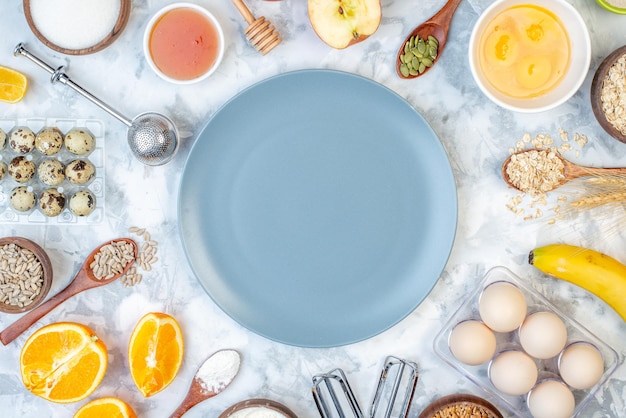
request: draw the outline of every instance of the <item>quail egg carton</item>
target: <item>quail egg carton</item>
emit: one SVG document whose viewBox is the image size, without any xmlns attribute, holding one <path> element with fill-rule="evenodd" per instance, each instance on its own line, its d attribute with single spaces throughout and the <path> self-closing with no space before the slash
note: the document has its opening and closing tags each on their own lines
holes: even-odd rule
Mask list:
<svg viewBox="0 0 626 418">
<path fill-rule="evenodd" d="M 495 282 L 508 282 L 518 287 L 527 301 L 528 313 L 547 311 L 556 314 L 565 324 L 568 337 L 566 344 L 583 341 L 595 345 L 604 360 L 604 372 L 598 382 L 588 390 L 571 389 L 575 400 L 575 408 L 572 418 L 579 417 L 589 402 L 615 371 L 621 362 L 620 356 L 614 349 L 595 335 L 581 324 L 564 313 L 545 297 L 505 267 L 497 266 L 488 271 L 475 289 L 448 320 L 435 338 L 433 346 L 435 352 L 442 360 L 493 398 L 500 406 L 516 416 L 530 416 L 526 395 L 515 396 L 504 394 L 493 385 L 488 374 L 489 361 L 477 366 L 467 365 L 456 359 L 450 350 L 449 337 L 454 327 L 462 321 L 471 320 L 480 320 L 479 307 L 479 298 L 484 288 Z M 523 351 L 519 344 L 517 330 L 506 333 L 496 332 L 496 355 L 501 351 L 513 348 Z M 532 357 L 538 369 L 538 383 L 542 378 L 559 377 L 557 356 L 543 361 Z"/>
<path fill-rule="evenodd" d="M 80 185 L 72 183 L 65 178 L 59 186 L 48 186 L 38 178 L 37 172 L 27 183 L 19 183 L 7 172 L 0 181 L 0 224 L 83 225 L 94 225 L 102 222 L 105 214 L 105 154 L 104 150 L 105 134 L 104 124 L 101 120 L 87 119 L 59 118 L 33 118 L 0 119 L 0 127 L 7 135 L 6 141 L 0 152 L 0 159 L 7 167 L 16 156 L 24 156 L 35 164 L 35 171 L 41 162 L 47 159 L 55 159 L 60 161 L 64 167 L 70 162 L 77 159 L 89 160 L 96 170 L 92 179 L 86 183 Z M 80 128 L 90 131 L 95 141 L 95 145 L 92 151 L 84 155 L 79 155 L 71 152 L 63 145 L 59 151 L 52 155 L 45 155 L 36 149 L 24 154 L 17 153 L 9 145 L 10 136 L 12 131 L 21 127 L 26 127 L 32 130 L 35 135 L 44 128 L 58 128 L 64 137 L 67 132 L 75 128 Z M 42 192 L 51 187 L 56 187 L 66 198 L 65 206 L 58 216 L 45 216 L 39 205 L 39 199 Z M 82 190 L 89 190 L 95 198 L 95 207 L 92 212 L 85 216 L 77 216 L 69 210 L 69 199 L 77 192 Z M 10 202 L 10 196 L 13 189 L 19 186 L 25 186 L 34 192 L 37 200 L 33 208 L 27 211 L 22 212 L 13 208 Z"/>
</svg>

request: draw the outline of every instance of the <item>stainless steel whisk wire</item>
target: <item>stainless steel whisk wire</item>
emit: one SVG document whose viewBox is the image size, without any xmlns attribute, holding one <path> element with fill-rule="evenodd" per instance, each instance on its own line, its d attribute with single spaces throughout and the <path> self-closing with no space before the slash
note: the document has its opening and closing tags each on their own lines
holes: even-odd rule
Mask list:
<svg viewBox="0 0 626 418">
<path fill-rule="evenodd" d="M 161 165 L 171 161 L 178 149 L 179 140 L 177 128 L 170 119 L 158 113 L 150 112 L 143 113 L 131 120 L 110 106 L 99 99 L 69 78 L 62 65 L 55 69 L 27 50 L 22 42 L 14 48 L 14 55 L 26 57 L 51 75 L 51 83 L 59 82 L 69 87 L 123 123 L 128 127 L 127 138 L 132 153 L 139 161 L 147 165 Z"/>
<path fill-rule="evenodd" d="M 368 418 L 407 418 L 409 413 L 418 378 L 417 364 L 413 362 L 404 360 L 393 356 L 388 356 L 382 369 L 370 409 Z M 361 418 L 365 417 L 343 371 L 337 368 L 325 373 L 313 376 L 312 393 L 321 418 L 345 418 L 350 417 Z"/>
</svg>

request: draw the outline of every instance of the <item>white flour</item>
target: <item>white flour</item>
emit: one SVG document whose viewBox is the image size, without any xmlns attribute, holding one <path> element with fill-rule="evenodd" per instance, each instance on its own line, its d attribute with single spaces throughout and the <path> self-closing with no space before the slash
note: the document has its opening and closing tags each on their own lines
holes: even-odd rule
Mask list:
<svg viewBox="0 0 626 418">
<path fill-rule="evenodd" d="M 42 35 L 57 46 L 69 49 L 81 49 L 91 47 L 105 38 L 113 29 L 117 21 L 121 6 L 121 0 L 30 0 L 30 11 L 34 24 Z"/>
<path fill-rule="evenodd" d="M 229 418 L 287 418 L 282 413 L 263 407 L 250 407 L 237 411 L 227 417 Z"/>
<path fill-rule="evenodd" d="M 225 388 L 233 379 L 239 370 L 240 364 L 240 357 L 237 351 L 233 350 L 223 350 L 217 352 L 204 362 L 198 371 L 196 377 L 200 382 L 206 391 L 216 393 Z"/>
</svg>

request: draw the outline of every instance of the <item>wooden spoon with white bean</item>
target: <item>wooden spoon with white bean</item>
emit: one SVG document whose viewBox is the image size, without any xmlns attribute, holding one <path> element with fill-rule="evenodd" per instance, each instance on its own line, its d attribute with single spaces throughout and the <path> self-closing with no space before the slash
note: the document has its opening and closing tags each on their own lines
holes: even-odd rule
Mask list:
<svg viewBox="0 0 626 418">
<path fill-rule="evenodd" d="M 5 345 L 9 344 L 36 322 L 66 300 L 83 291 L 109 284 L 124 275 L 133 264 L 137 256 L 138 249 L 135 241 L 129 238 L 119 238 L 101 245 L 91 252 L 69 285 L 57 294 L 17 320 L 0 333 L 0 341 Z M 123 256 L 122 265 L 112 271 L 112 263 L 104 268 L 103 272 L 98 271 L 97 265 L 91 266 L 95 259 L 105 259 L 107 255 L 111 254 L 111 251 Z"/>
<path fill-rule="evenodd" d="M 505 160 L 502 166 L 502 177 L 509 186 L 523 192 L 546 192 L 556 189 L 569 181 L 580 177 L 597 176 L 607 176 L 626 175 L 626 168 L 601 168 L 582 166 L 569 161 L 553 150 L 531 148 L 514 153 Z M 524 165 L 534 164 L 532 170 L 524 171 Z"/>
</svg>

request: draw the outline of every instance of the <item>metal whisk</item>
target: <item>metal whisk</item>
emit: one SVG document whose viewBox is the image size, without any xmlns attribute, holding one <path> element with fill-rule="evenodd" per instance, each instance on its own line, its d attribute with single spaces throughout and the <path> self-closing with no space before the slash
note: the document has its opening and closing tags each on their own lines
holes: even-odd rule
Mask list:
<svg viewBox="0 0 626 418">
<path fill-rule="evenodd" d="M 393 417 L 402 418 L 408 417 L 409 412 L 418 378 L 417 366 L 416 363 L 408 361 L 392 356 L 388 356 L 386 360 L 380 375 L 379 381 L 371 407 L 370 418 L 376 418 L 380 417 L 389 418 Z M 381 408 L 382 405 L 386 405 L 386 408 Z"/>
<path fill-rule="evenodd" d="M 92 102 L 123 123 L 128 127 L 127 140 L 133 155 L 144 164 L 154 166 L 162 165 L 170 161 L 178 150 L 179 140 L 178 130 L 172 121 L 165 116 L 158 113 L 150 112 L 143 113 L 130 120 L 71 80 L 63 71 L 64 67 L 62 66 L 55 69 L 31 53 L 25 48 L 23 43 L 19 43 L 14 50 L 14 56 L 24 56 L 51 74 L 51 83 L 59 82 L 68 86 L 78 93 Z"/>
<path fill-rule="evenodd" d="M 337 368 L 326 373 L 313 376 L 313 383 L 312 392 L 319 412 L 322 418 L 331 418 L 335 417 L 346 418 L 346 406 L 350 410 L 355 418 L 365 418 L 349 384 L 345 374 L 341 369 Z M 340 389 L 340 393 L 342 393 L 343 397 L 338 396 L 336 389 Z M 329 404 L 328 398 L 330 398 L 331 404 Z"/>
<path fill-rule="evenodd" d="M 418 378 L 417 365 L 413 362 L 408 361 L 392 356 L 388 356 L 382 369 L 374 397 L 370 409 L 369 418 L 407 418 L 409 413 Z M 312 393 L 319 412 L 322 418 L 345 418 L 349 416 L 356 418 L 366 418 L 363 413 L 343 371 L 339 369 L 334 369 L 327 373 L 315 375 L 313 379 Z"/>
</svg>

